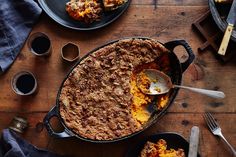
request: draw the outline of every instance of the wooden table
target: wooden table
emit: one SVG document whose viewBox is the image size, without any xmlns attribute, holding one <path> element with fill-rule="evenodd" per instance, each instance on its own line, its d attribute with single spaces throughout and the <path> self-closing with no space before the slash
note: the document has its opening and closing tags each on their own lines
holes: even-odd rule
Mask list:
<svg viewBox="0 0 236 157">
<path fill-rule="evenodd" d="M 200 126 L 200 146 L 199 151 L 203 157 L 211 157 L 215 156 L 226 157 L 230 156 L 230 153 L 220 139 L 212 135 L 206 126 L 202 116 L 205 111 L 211 111 L 221 126 L 224 134 L 231 144 L 236 146 L 236 109 L 235 105 L 236 99 L 236 66 L 235 58 L 225 65 L 220 64 L 209 50 L 202 54 L 197 53 L 197 49 L 202 42 L 195 32 L 191 29 L 191 24 L 204 13 L 208 10 L 207 0 L 158 0 L 155 7 L 154 0 L 132 0 L 131 6 L 128 9 L 118 20 L 106 27 L 98 30 L 88 32 L 76 31 L 65 28 L 51 20 L 47 15 L 43 14 L 39 21 L 33 29 L 32 33 L 40 31 L 44 32 L 49 35 L 52 41 L 53 50 L 52 55 L 48 58 L 40 58 L 33 56 L 25 45 L 13 65 L 0 79 L 0 126 L 1 130 L 8 127 L 10 122 L 14 116 L 22 116 L 27 118 L 29 122 L 29 129 L 21 136 L 38 147 L 45 148 L 60 154 L 81 157 L 119 157 L 123 156 L 130 146 L 149 135 L 161 132 L 176 132 L 183 135 L 187 139 L 189 138 L 190 130 L 193 125 Z M 212 89 L 216 89 L 224 91 L 227 97 L 223 100 L 219 100 L 182 90 L 181 89 L 177 97 L 165 116 L 154 125 L 143 133 L 131 139 L 111 144 L 96 144 L 84 142 L 75 138 L 67 139 L 55 139 L 49 136 L 45 128 L 42 132 L 36 132 L 36 124 L 42 121 L 45 115 L 55 103 L 57 92 L 62 81 L 72 64 L 66 64 L 62 62 L 60 52 L 61 46 L 69 41 L 74 42 L 80 46 L 82 56 L 91 50 L 102 44 L 111 40 L 131 36 L 145 36 L 157 39 L 163 43 L 175 39 L 183 39 L 187 40 L 196 54 L 196 58 L 193 64 L 188 68 L 183 77 L 183 84 L 191 86 Z M 38 93 L 34 96 L 24 97 L 16 95 L 11 89 L 10 82 L 12 76 L 22 70 L 28 70 L 34 73 L 38 79 L 39 89 Z M 181 54 L 183 48 L 176 48 L 176 53 Z"/>
</svg>

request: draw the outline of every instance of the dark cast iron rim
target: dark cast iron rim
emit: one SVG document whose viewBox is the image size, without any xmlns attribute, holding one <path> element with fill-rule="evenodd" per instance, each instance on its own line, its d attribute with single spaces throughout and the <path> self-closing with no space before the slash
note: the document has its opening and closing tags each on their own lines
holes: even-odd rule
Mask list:
<svg viewBox="0 0 236 157">
<path fill-rule="evenodd" d="M 62 82 L 57 94 L 56 103 L 56 104 L 48 113 L 48 114 L 51 112 L 55 112 L 53 116 L 49 117 L 45 116 L 44 121 L 44 123 L 49 133 L 53 136 L 54 132 L 51 130 L 53 132 L 50 132 L 50 129 L 48 129 L 49 122 L 51 117 L 55 116 L 57 117 L 64 128 L 64 133 L 68 134 L 68 136 L 67 137 L 76 137 L 84 141 L 96 143 L 110 143 L 119 141 L 130 138 L 134 136 L 139 134 L 151 126 L 159 120 L 166 112 L 173 102 L 177 94 L 179 89 L 172 89 L 172 93 L 170 95 L 169 99 L 169 103 L 159 112 L 152 116 L 152 118 L 147 123 L 144 128 L 136 132 L 129 135 L 111 140 L 96 140 L 85 138 L 67 128 L 67 127 L 60 115 L 59 99 L 63 85 L 66 80 L 75 67 L 83 60 L 93 53 L 101 48 L 125 39 L 132 39 L 153 40 L 163 45 L 168 49 L 169 49 L 167 45 L 172 43 L 173 42 L 179 43 L 180 42 L 187 44 L 187 45 L 189 49 L 187 52 L 189 55 L 189 59 L 185 62 L 180 64 L 179 60 L 173 51 L 173 49 L 175 46 L 171 48 L 170 52 L 172 58 L 173 56 L 175 60 L 175 65 L 174 67 L 177 68 L 179 76 L 176 77 L 177 82 L 174 83 L 181 84 L 182 78 L 182 74 L 192 62 L 193 61 L 195 57 L 191 49 L 185 40 L 176 40 L 168 42 L 164 44 L 154 39 L 153 39 L 146 37 L 126 37 L 128 38 L 124 38 L 116 40 L 111 41 L 103 45 L 96 48 L 88 53 L 84 56 L 71 68 L 66 76 Z M 187 65 L 183 68 L 183 64 L 184 64 L 188 61 Z M 66 137 L 58 137 L 61 138 L 66 138 Z M 173 60 L 171 57 L 171 61 Z M 177 63 L 178 65 L 177 67 L 176 65 Z"/>
</svg>

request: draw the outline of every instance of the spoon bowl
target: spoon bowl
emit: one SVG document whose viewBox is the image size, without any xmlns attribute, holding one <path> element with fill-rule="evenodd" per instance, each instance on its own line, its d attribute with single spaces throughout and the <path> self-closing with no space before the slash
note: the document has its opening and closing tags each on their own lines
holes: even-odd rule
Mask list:
<svg viewBox="0 0 236 157">
<path fill-rule="evenodd" d="M 173 85 L 172 84 L 170 77 L 169 77 L 165 74 L 162 72 L 155 69 L 145 69 L 140 73 L 138 75 L 137 80 L 137 84 L 140 90 L 144 93 L 150 95 L 157 95 L 164 94 L 168 92 L 169 92 Z M 148 81 L 149 82 L 145 82 L 146 83 L 148 84 L 144 85 L 144 84 L 144 81 Z"/>
</svg>

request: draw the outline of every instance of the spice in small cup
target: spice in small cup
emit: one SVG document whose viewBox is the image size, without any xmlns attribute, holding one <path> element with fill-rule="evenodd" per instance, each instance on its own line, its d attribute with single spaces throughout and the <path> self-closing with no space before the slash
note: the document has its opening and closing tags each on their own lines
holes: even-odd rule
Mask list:
<svg viewBox="0 0 236 157">
<path fill-rule="evenodd" d="M 35 93 L 35 92 L 37 88 L 37 81 L 35 77 L 31 72 L 26 71 L 22 71 L 14 75 L 11 81 L 11 85 L 14 92 L 19 95 L 30 95 L 34 93 Z"/>
<path fill-rule="evenodd" d="M 76 61 L 79 57 L 80 55 L 80 51 L 79 46 L 78 46 L 75 44 L 71 42 L 70 42 L 66 44 L 62 47 L 61 51 L 61 55 L 62 59 L 68 62 L 72 62 Z"/>
<path fill-rule="evenodd" d="M 30 52 L 32 52 L 34 55 L 39 56 L 49 56 L 51 53 L 51 42 L 48 36 L 45 34 L 41 32 L 37 32 L 31 35 L 30 36 L 28 40 L 28 45 Z"/>
</svg>

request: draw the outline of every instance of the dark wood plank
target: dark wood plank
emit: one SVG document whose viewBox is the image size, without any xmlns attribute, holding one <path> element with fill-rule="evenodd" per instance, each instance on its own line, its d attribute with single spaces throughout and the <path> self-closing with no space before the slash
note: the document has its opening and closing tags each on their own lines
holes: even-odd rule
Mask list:
<svg viewBox="0 0 236 157">
<path fill-rule="evenodd" d="M 29 50 L 26 44 L 19 56 L 9 71 L 2 77 L 0 79 L 1 86 L 0 93 L 1 106 L 0 111 L 19 111 L 24 112 L 29 111 L 48 111 L 55 103 L 57 92 L 62 81 L 69 69 L 73 65 L 67 65 L 62 62 L 60 54 L 60 50 L 63 45 L 64 44 L 70 41 L 77 43 L 80 47 L 81 51 L 81 56 L 100 45 L 101 45 L 111 40 L 132 36 L 143 36 L 152 37 L 164 42 L 178 38 L 183 38 L 183 35 L 188 40 L 193 34 L 190 28 L 192 20 L 198 17 L 206 8 L 196 7 L 194 12 L 192 12 L 192 8 L 186 9 L 184 7 L 180 8 L 170 8 L 162 7 L 155 11 L 150 7 L 132 6 L 121 18 L 111 25 L 99 30 L 87 32 L 76 31 L 67 29 L 57 24 L 46 16 L 43 16 L 39 23 L 35 27 L 32 33 L 39 31 L 45 32 L 52 39 L 53 49 L 52 55 L 48 58 L 39 58 L 32 55 Z M 39 91 L 36 95 L 25 98 L 17 95 L 11 90 L 10 81 L 14 74 L 21 70 L 28 70 L 33 72 L 37 77 L 39 85 Z M 172 12 L 166 16 L 165 12 Z M 182 16 L 181 12 L 186 12 L 186 14 Z M 143 15 L 139 15 L 140 11 L 144 13 Z M 161 14 L 161 16 L 156 16 L 157 14 Z M 161 18 L 165 16 L 167 18 Z M 186 28 L 188 29 L 181 29 Z"/>
<path fill-rule="evenodd" d="M 96 47 L 109 41 L 110 40 L 131 36 L 144 36 L 151 37 L 164 42 L 180 38 L 187 40 L 197 55 L 196 61 L 196 66 L 191 66 L 186 72 L 183 77 L 183 84 L 203 88 L 223 90 L 229 99 L 221 100 L 217 100 L 201 95 L 181 90 L 177 98 L 175 103 L 180 104 L 175 106 L 174 111 L 178 112 L 183 111 L 200 111 L 204 108 L 209 109 L 216 109 L 218 111 L 233 112 L 234 108 L 230 107 L 235 101 L 234 93 L 230 91 L 235 90 L 234 79 L 235 71 L 231 70 L 235 65 L 227 65 L 223 67 L 214 58 L 211 53 L 206 53 L 202 55 L 198 55 L 196 52 L 197 48 L 201 42 L 198 38 L 192 36 L 196 36 L 191 29 L 191 23 L 208 8 L 196 7 L 187 8 L 183 7 L 171 8 L 161 7 L 156 11 L 148 7 L 132 6 L 121 18 L 121 19 L 110 25 L 100 30 L 88 32 L 79 32 L 63 28 L 44 15 L 42 19 L 34 29 L 33 32 L 42 31 L 49 35 L 53 44 L 53 50 L 52 55 L 48 58 L 38 58 L 29 53 L 27 46 L 25 45 L 21 53 L 12 67 L 4 76 L 0 78 L 1 85 L 0 94 L 1 106 L 0 111 L 19 111 L 23 112 L 30 111 L 48 111 L 55 103 L 57 92 L 62 81 L 69 69 L 73 65 L 67 65 L 62 62 L 60 55 L 60 47 L 69 41 L 72 41 L 80 45 L 82 56 Z M 39 82 L 39 91 L 37 95 L 28 97 L 26 102 L 24 97 L 15 95 L 11 89 L 10 84 L 10 80 L 13 75 L 20 70 L 29 70 L 36 74 Z M 180 105 L 184 103 L 191 104 L 186 108 L 184 108 Z M 225 74 L 224 82 L 221 81 L 221 72 Z M 138 15 L 139 12 L 143 12 L 143 15 Z M 170 12 L 170 14 L 165 14 L 165 12 Z M 160 13 L 160 16 L 155 16 Z M 118 21 L 123 21 L 122 24 Z M 200 69 L 197 72 L 196 68 Z M 50 90 L 48 88 L 50 84 Z"/>
<path fill-rule="evenodd" d="M 213 136 L 204 123 L 203 118 L 201 113 L 197 114 L 184 114 L 168 113 L 159 121 L 150 128 L 143 133 L 137 136 L 127 140 L 119 142 L 108 144 L 94 144 L 85 142 L 75 139 L 60 140 L 56 139 L 51 140 L 48 148 L 61 154 L 73 156 L 78 156 L 82 157 L 93 156 L 96 154 L 97 157 L 109 157 L 107 156 L 119 157 L 124 156 L 128 149 L 138 143 L 142 139 L 143 139 L 147 136 L 155 134 L 161 132 L 176 132 L 180 134 L 189 141 L 190 131 L 193 125 L 199 126 L 200 130 L 200 146 L 199 150 L 202 156 L 205 157 L 220 156 L 223 154 L 226 156 L 230 156 L 230 153 L 224 145 L 222 140 L 221 142 L 217 137 Z M 220 124 L 222 128 L 224 134 L 228 139 L 232 145 L 236 144 L 235 132 L 236 126 L 231 127 L 225 123 L 225 118 L 229 119 L 233 123 L 236 119 L 235 115 L 234 117 L 227 114 L 217 114 L 213 116 L 215 116 Z"/>
<path fill-rule="evenodd" d="M 147 136 L 162 132 L 175 132 L 181 134 L 184 138 L 189 139 L 190 130 L 193 125 L 199 126 L 200 130 L 200 146 L 199 150 L 202 156 L 206 157 L 210 157 L 225 154 L 225 156 L 230 156 L 229 152 L 220 139 L 212 135 L 208 128 L 203 120 L 202 113 L 192 114 L 184 113 L 186 114 L 178 113 L 168 113 L 164 116 L 155 124 L 144 132 L 139 135 L 127 140 L 119 142 L 108 144 L 96 144 L 85 142 L 75 138 L 63 139 L 50 138 L 45 128 L 42 132 L 36 132 L 36 124 L 42 121 L 45 113 L 24 114 L 12 113 L 1 113 L 1 117 L 5 117 L 0 119 L 0 129 L 7 128 L 12 118 L 16 115 L 26 117 L 29 123 L 29 127 L 25 133 L 19 135 L 24 138 L 31 143 L 41 148 L 47 148 L 52 151 L 56 152 L 63 155 L 78 156 L 85 157 L 90 156 L 105 157 L 112 156 L 117 157 L 122 156 L 126 153 L 128 149 L 136 144 Z M 236 119 L 236 116 L 232 116 L 231 114 L 212 114 L 217 120 L 220 125 L 225 136 L 233 146 L 236 144 L 236 137 L 235 133 L 236 127 L 235 125 L 228 125 L 234 123 Z M 225 119 L 227 119 L 228 123 L 225 123 Z"/>
</svg>

